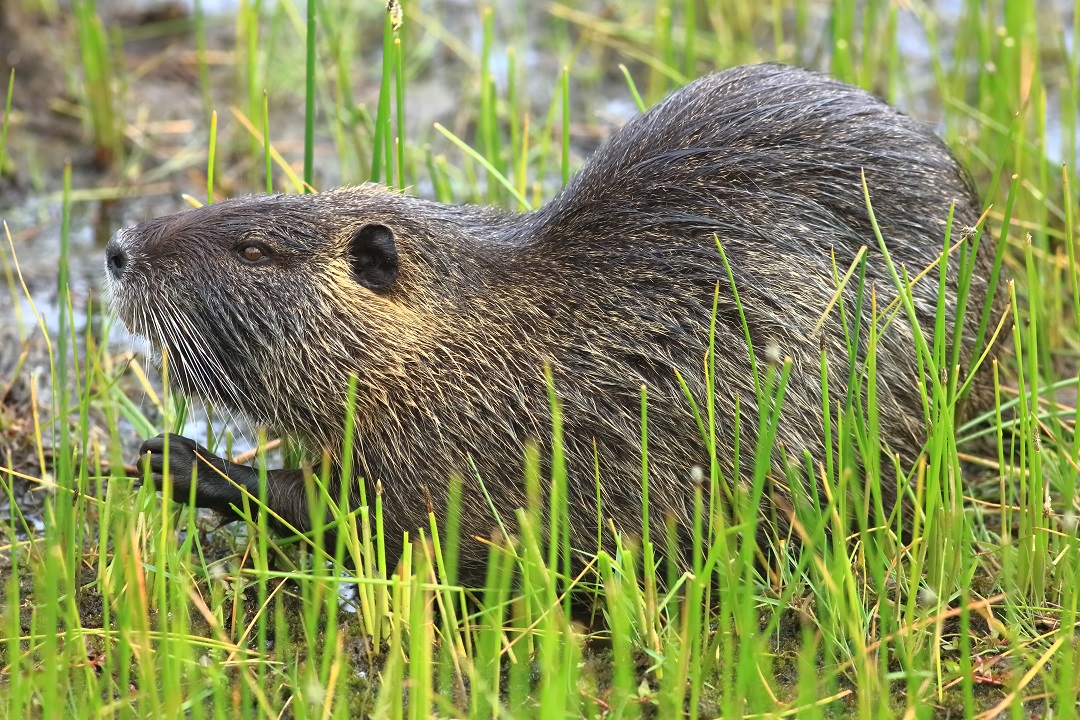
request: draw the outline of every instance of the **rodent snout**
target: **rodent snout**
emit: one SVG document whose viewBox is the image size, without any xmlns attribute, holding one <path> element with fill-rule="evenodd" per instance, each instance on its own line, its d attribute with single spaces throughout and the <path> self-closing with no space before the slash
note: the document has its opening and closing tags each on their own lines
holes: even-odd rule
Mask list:
<svg viewBox="0 0 1080 720">
<path fill-rule="evenodd" d="M 129 263 L 129 254 L 123 247 L 119 239 L 121 233 L 117 232 L 108 242 L 106 246 L 106 266 L 111 276 L 117 280 L 121 279 Z"/>
</svg>

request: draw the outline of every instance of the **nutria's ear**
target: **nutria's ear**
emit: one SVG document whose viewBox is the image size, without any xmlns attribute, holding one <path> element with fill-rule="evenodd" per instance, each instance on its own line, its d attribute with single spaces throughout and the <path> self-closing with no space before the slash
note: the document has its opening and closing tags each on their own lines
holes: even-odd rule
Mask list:
<svg viewBox="0 0 1080 720">
<path fill-rule="evenodd" d="M 399 267 L 398 256 L 393 231 L 384 225 L 378 224 L 367 224 L 355 231 L 349 243 L 348 260 L 355 279 L 362 285 L 371 290 L 376 291 L 389 287 L 396 279 Z"/>
</svg>

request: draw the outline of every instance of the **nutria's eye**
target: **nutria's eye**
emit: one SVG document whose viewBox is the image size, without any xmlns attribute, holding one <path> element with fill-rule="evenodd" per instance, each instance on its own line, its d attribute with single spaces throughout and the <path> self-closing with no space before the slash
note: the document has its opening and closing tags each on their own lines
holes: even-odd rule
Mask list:
<svg viewBox="0 0 1080 720">
<path fill-rule="evenodd" d="M 396 279 L 399 267 L 398 256 L 393 231 L 385 225 L 377 224 L 368 224 L 355 231 L 349 243 L 348 252 L 348 262 L 355 278 L 362 285 L 373 291 L 381 290 L 390 286 Z"/>
<path fill-rule="evenodd" d="M 269 258 L 269 253 L 263 248 L 257 245 L 249 244 L 239 248 L 238 253 L 243 260 L 248 263 L 255 264 Z"/>
</svg>

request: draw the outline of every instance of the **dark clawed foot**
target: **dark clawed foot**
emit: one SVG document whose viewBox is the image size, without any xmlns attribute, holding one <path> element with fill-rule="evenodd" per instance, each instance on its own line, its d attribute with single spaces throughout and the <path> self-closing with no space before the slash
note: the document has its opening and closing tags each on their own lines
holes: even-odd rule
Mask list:
<svg viewBox="0 0 1080 720">
<path fill-rule="evenodd" d="M 229 505 L 242 505 L 242 493 L 225 475 L 246 486 L 246 476 L 251 469 L 225 461 L 191 439 L 175 434 L 161 434 L 144 442 L 140 448 L 139 469 L 143 474 L 148 467 L 160 489 L 166 481 L 170 482 L 172 499 L 178 502 L 188 503 L 191 497 L 191 486 L 194 468 L 197 473 L 196 480 L 195 506 L 213 509 L 232 519 L 236 519 L 236 515 Z M 166 444 L 168 448 L 168 474 L 164 473 Z"/>
</svg>

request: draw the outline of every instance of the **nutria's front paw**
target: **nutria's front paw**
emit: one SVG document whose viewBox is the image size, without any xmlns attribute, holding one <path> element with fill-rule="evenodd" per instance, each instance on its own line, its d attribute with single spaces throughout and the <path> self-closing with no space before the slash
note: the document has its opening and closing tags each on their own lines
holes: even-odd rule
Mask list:
<svg viewBox="0 0 1080 720">
<path fill-rule="evenodd" d="M 225 461 L 191 439 L 173 434 L 161 434 L 144 442 L 140 448 L 139 469 L 143 473 L 148 466 L 160 488 L 166 480 L 170 483 L 172 500 L 187 503 L 191 496 L 191 484 L 194 476 L 196 482 L 194 506 L 213 509 L 231 518 L 236 518 L 232 505 L 241 506 L 243 493 L 229 478 L 233 474 L 238 475 L 232 480 L 245 485 L 246 475 L 240 471 L 246 468 Z M 166 443 L 168 447 L 168 474 L 165 473 L 165 457 Z"/>
</svg>

